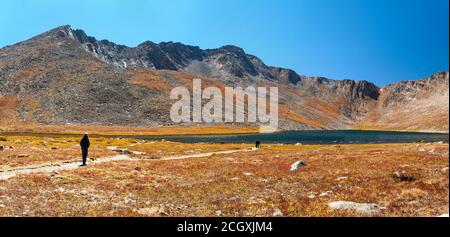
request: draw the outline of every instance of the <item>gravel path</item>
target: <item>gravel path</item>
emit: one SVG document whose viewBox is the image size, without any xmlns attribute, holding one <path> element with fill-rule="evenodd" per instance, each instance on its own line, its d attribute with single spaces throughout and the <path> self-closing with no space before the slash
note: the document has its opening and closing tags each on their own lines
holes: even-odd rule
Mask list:
<svg viewBox="0 0 450 237">
<path fill-rule="evenodd" d="M 75 169 L 80 168 L 80 162 L 65 162 L 67 163 L 54 164 L 32 167 L 11 169 L 6 171 L 0 172 L 0 180 L 6 180 L 13 177 L 17 175 L 29 174 L 34 173 L 47 173 L 56 172 L 64 170 L 71 170 Z M 126 155 L 119 155 L 107 158 L 102 158 L 94 160 L 89 163 L 90 165 L 108 162 L 119 161 L 145 161 L 168 160 L 177 160 L 195 158 L 200 158 L 209 157 L 216 154 L 228 154 L 240 152 L 247 152 L 254 151 L 257 149 L 250 149 L 246 150 L 236 150 L 213 152 L 179 156 L 163 157 L 160 159 L 149 160 L 134 158 L 130 157 Z"/>
</svg>

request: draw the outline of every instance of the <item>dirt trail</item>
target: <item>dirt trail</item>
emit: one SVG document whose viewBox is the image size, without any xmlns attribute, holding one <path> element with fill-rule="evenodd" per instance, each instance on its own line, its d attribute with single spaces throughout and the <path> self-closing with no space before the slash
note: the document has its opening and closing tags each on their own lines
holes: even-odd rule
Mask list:
<svg viewBox="0 0 450 237">
<path fill-rule="evenodd" d="M 17 175 L 35 173 L 46 173 L 55 172 L 63 170 L 70 170 L 79 168 L 81 162 L 66 162 L 64 163 L 56 164 L 52 164 L 40 166 L 23 168 L 18 168 L 2 172 L 0 172 L 0 180 L 4 180 L 8 179 Z M 129 157 L 125 155 L 118 155 L 113 157 L 97 159 L 89 163 L 94 164 L 116 161 L 121 161 L 128 160 L 130 161 L 134 160 L 138 160 L 139 159 Z"/>
<path fill-rule="evenodd" d="M 48 173 L 60 171 L 65 170 L 71 170 L 75 169 L 80 168 L 80 162 L 64 162 L 66 163 L 44 165 L 40 166 L 32 167 L 18 168 L 0 172 L 0 180 L 6 180 L 13 177 L 17 175 L 36 173 Z M 195 158 L 200 158 L 209 157 L 216 154 L 228 154 L 240 152 L 248 152 L 257 150 L 255 149 L 248 149 L 246 150 L 234 150 L 204 153 L 189 155 L 177 156 L 163 157 L 160 159 L 145 159 L 133 158 L 126 155 L 119 155 L 111 157 L 105 158 L 101 158 L 90 162 L 90 164 L 96 164 L 108 162 L 119 161 L 146 161 L 169 160 L 175 160 Z"/>
<path fill-rule="evenodd" d="M 199 158 L 209 157 L 213 155 L 220 154 L 230 154 L 240 152 L 249 152 L 258 150 L 254 148 L 253 148 L 252 149 L 238 150 L 232 150 L 215 152 L 205 153 L 196 154 L 190 155 L 174 156 L 168 157 L 164 157 L 157 160 L 178 160 L 182 159 Z"/>
</svg>

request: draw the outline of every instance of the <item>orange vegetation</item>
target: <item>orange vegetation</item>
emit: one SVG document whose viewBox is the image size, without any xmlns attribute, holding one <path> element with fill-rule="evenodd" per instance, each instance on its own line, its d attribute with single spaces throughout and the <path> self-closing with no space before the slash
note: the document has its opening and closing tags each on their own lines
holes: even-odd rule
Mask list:
<svg viewBox="0 0 450 237">
<path fill-rule="evenodd" d="M 448 144 L 419 144 L 331 145 L 312 145 L 304 146 L 282 145 L 263 145 L 261 149 L 253 152 L 216 155 L 209 157 L 178 160 L 159 160 L 149 159 L 133 161 L 122 161 L 92 165 L 85 168 L 58 172 L 23 175 L 0 181 L 0 216 L 268 216 L 277 215 L 298 217 L 381 216 L 437 216 L 449 212 Z M 336 201 L 348 201 L 360 203 L 373 203 L 383 208 L 372 213 L 362 213 L 355 210 L 333 210 L 327 204 Z M 138 149 L 150 153 L 158 153 L 155 149 L 166 150 L 174 146 L 165 146 L 138 144 Z M 290 165 L 302 159 L 306 165 L 295 171 L 290 171 Z M 191 145 L 184 145 L 184 152 L 194 152 L 205 144 Z M 407 175 L 408 180 L 400 180 L 395 177 L 395 171 Z M 233 149 L 236 145 L 222 144 L 223 149 Z"/>
<path fill-rule="evenodd" d="M 247 127 L 229 126 L 225 125 L 221 126 L 191 126 L 187 127 L 177 126 L 152 127 L 146 128 L 118 126 L 100 126 L 78 125 L 44 125 L 28 123 L 21 123 L 17 122 L 12 125 L 10 124 L 6 127 L 0 127 L 0 131 L 4 132 L 35 133 L 62 134 L 82 134 L 86 132 L 92 135 L 123 135 L 136 136 L 145 135 L 149 136 L 168 135 L 185 135 L 208 134 L 235 134 L 254 133 L 258 133 L 258 128 L 254 127 Z"/>
</svg>

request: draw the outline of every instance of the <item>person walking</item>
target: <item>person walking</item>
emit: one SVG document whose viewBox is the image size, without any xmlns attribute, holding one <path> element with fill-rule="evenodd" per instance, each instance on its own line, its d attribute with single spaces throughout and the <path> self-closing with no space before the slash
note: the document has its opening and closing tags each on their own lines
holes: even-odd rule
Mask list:
<svg viewBox="0 0 450 237">
<path fill-rule="evenodd" d="M 86 132 L 80 142 L 81 149 L 82 151 L 82 165 L 80 166 L 87 166 L 86 162 L 87 160 L 88 152 L 90 144 L 89 138 L 87 133 Z"/>
</svg>

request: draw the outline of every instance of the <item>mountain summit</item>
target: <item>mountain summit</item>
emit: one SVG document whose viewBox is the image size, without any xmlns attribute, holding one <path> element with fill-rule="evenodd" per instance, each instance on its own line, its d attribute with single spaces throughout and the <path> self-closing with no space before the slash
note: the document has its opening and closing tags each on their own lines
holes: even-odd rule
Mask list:
<svg viewBox="0 0 450 237">
<path fill-rule="evenodd" d="M 396 83 L 381 89 L 368 81 L 337 80 L 299 75 L 293 70 L 265 65 L 263 61 L 238 47 L 230 45 L 214 49 L 202 49 L 198 47 L 171 42 L 155 43 L 147 40 L 134 48 L 116 44 L 107 40 L 99 40 L 69 26 L 61 26 L 25 41 L 0 49 L 0 120 L 4 126 L 12 126 L 16 123 L 109 125 L 140 126 L 170 125 L 169 113 L 171 102 L 168 98 L 171 88 L 182 85 L 190 86 L 192 78 L 201 77 L 206 84 L 219 86 L 278 86 L 280 90 L 280 123 L 282 129 L 347 129 L 352 127 L 386 129 L 448 131 L 448 72 L 442 72 L 420 81 L 409 81 Z"/>
</svg>

